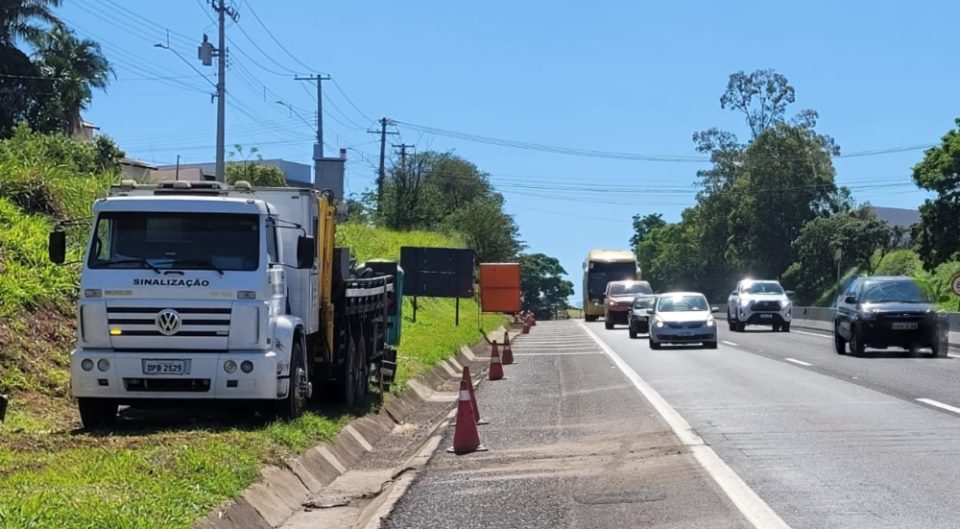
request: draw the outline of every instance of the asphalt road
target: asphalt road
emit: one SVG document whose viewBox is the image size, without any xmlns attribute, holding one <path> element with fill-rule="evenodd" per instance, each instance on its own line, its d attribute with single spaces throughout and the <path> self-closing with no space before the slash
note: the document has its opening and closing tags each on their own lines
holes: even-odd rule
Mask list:
<svg viewBox="0 0 960 529">
<path fill-rule="evenodd" d="M 480 414 L 491 423 L 480 427 L 480 437 L 489 451 L 457 456 L 442 450 L 452 444 L 453 427 L 447 428 L 441 446 L 382 525 L 389 528 L 592 528 L 617 529 L 625 527 L 730 529 L 750 527 L 741 514 L 641 393 L 576 321 L 538 323 L 531 334 L 517 341 L 514 350 L 517 364 L 505 366 L 506 380 L 482 382 L 477 392 Z"/>
<path fill-rule="evenodd" d="M 836 355 L 827 334 L 795 329 L 790 333 L 771 333 L 749 328 L 747 333 L 731 333 L 722 325 L 718 350 L 665 348 L 654 352 L 645 339 L 630 340 L 624 326 L 607 332 L 601 323 L 586 324 L 664 398 L 759 496 L 793 528 L 960 528 L 960 502 L 954 494 L 960 471 L 960 414 L 932 406 L 932 402 L 960 408 L 960 358 L 939 359 L 895 353 L 878 352 L 859 358 Z"/>
</svg>

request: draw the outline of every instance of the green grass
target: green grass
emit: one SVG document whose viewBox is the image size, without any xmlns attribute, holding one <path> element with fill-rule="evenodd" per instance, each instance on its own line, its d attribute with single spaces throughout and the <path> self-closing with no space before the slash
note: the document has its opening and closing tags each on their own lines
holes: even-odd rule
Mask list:
<svg viewBox="0 0 960 529">
<path fill-rule="evenodd" d="M 460 248 L 465 247 L 460 239 L 454 235 L 423 231 L 396 231 L 373 227 L 368 225 L 348 223 L 337 227 L 337 245 L 350 247 L 358 262 L 362 262 L 374 258 L 380 258 L 399 261 L 400 255 L 400 247 L 405 246 L 436 247 L 447 247 Z"/>
</svg>

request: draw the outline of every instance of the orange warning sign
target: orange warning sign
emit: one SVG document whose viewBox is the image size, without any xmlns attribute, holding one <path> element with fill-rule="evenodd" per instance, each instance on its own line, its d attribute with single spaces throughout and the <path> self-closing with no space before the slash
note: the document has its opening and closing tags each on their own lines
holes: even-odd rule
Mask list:
<svg viewBox="0 0 960 529">
<path fill-rule="evenodd" d="M 519 263 L 481 263 L 479 266 L 480 272 L 481 311 L 489 312 L 518 313 L 521 309 L 520 283 L 521 277 Z"/>
</svg>

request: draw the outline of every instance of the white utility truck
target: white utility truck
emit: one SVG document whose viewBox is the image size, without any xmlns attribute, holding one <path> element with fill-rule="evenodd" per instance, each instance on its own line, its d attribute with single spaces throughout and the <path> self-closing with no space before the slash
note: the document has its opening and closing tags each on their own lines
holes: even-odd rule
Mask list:
<svg viewBox="0 0 960 529">
<path fill-rule="evenodd" d="M 92 227 L 83 260 L 79 294 L 77 347 L 71 354 L 71 391 L 78 401 L 82 421 L 87 428 L 108 425 L 115 419 L 120 405 L 190 405 L 191 401 L 215 399 L 246 400 L 269 404 L 282 418 L 298 417 L 315 390 L 333 393 L 348 407 L 368 392 L 371 380 L 389 386 L 395 366 L 396 352 L 386 344 L 388 306 L 395 295 L 393 276 L 353 277 L 348 250 L 334 249 L 335 209 L 330 195 L 302 187 L 256 188 L 243 182 L 230 186 L 214 182 L 166 182 L 151 186 L 124 181 L 94 204 Z M 61 263 L 66 259 L 66 231 L 61 226 L 50 235 L 50 258 Z"/>
</svg>

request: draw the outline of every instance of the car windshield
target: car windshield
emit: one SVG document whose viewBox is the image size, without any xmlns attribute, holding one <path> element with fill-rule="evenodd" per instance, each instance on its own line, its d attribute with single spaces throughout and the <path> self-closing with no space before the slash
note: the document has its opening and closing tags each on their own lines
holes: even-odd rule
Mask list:
<svg viewBox="0 0 960 529">
<path fill-rule="evenodd" d="M 651 294 L 652 290 L 648 284 L 640 282 L 642 283 L 616 284 L 610 285 L 610 296 L 618 296 L 642 294 Z"/>
<path fill-rule="evenodd" d="M 89 267 L 97 269 L 114 268 L 189 269 L 206 269 L 218 271 L 253 271 L 259 267 L 259 216 L 247 214 L 174 213 L 149 212 L 105 212 L 98 217 L 89 254 Z"/>
<path fill-rule="evenodd" d="M 892 302 L 915 303 L 929 303 L 929 297 L 914 281 L 906 280 L 899 280 L 897 281 L 887 281 L 872 283 L 867 283 L 864 288 L 861 299 L 865 303 L 879 303 Z"/>
<path fill-rule="evenodd" d="M 783 294 L 784 292 L 781 286 L 775 282 L 754 282 L 744 287 L 743 292 L 750 294 Z"/>
<path fill-rule="evenodd" d="M 709 310 L 706 299 L 701 295 L 670 295 L 661 297 L 657 308 L 658 312 L 680 312 L 703 311 Z"/>
<path fill-rule="evenodd" d="M 655 301 L 655 297 L 642 297 L 634 299 L 633 308 L 638 309 L 645 309 L 652 308 Z"/>
</svg>

